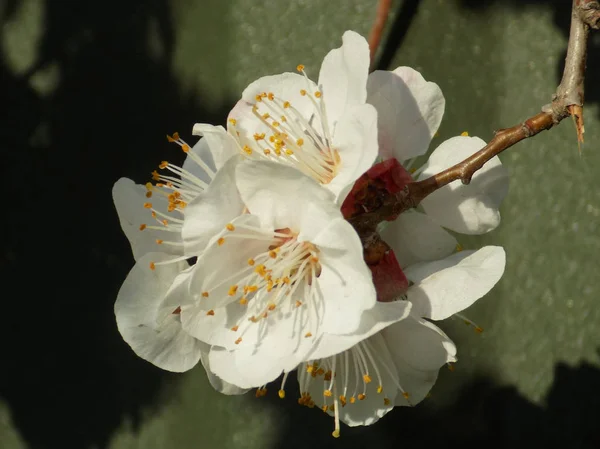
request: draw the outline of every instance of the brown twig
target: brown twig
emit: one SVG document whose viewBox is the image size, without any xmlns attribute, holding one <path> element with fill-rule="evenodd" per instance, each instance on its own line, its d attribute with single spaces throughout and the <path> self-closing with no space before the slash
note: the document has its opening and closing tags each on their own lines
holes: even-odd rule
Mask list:
<svg viewBox="0 0 600 449">
<path fill-rule="evenodd" d="M 366 238 L 375 232 L 377 224 L 418 205 L 425 197 L 453 181 L 460 180 L 465 184 L 469 184 L 474 174 L 490 159 L 519 142 L 551 128 L 570 115 L 575 116 L 579 141 L 583 138 L 583 118 L 584 80 L 587 43 L 589 27 L 600 25 L 600 4 L 594 0 L 573 0 L 571 28 L 563 77 L 550 104 L 543 107 L 541 112 L 519 124 L 507 129 L 499 130 L 486 146 L 465 160 L 441 172 L 421 181 L 409 183 L 401 192 L 384 198 L 381 205 L 377 210 L 354 217 L 350 220 L 362 237 Z"/>
<path fill-rule="evenodd" d="M 377 50 L 378 50 L 381 40 L 384 28 L 390 11 L 392 0 L 380 0 L 377 8 L 376 17 L 370 32 L 368 41 L 370 50 L 370 65 L 373 67 Z"/>
</svg>

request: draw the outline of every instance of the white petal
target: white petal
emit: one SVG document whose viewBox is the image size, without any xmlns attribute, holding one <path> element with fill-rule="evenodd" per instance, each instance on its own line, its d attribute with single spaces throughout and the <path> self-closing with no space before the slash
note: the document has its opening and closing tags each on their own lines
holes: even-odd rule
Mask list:
<svg viewBox="0 0 600 449">
<path fill-rule="evenodd" d="M 312 236 L 316 235 L 330 221 L 341 216 L 341 212 L 335 205 L 333 195 L 312 179 L 294 168 L 271 162 L 246 161 L 238 165 L 236 172 L 236 181 L 241 197 L 251 213 L 259 217 L 263 226 L 275 229 L 291 228 L 296 232 L 300 232 L 299 241 L 312 241 Z"/>
<path fill-rule="evenodd" d="M 378 152 L 377 135 L 377 111 L 370 105 L 365 104 L 348 108 L 339 120 L 333 138 L 333 147 L 338 151 L 341 161 L 337 174 L 331 182 L 325 186 L 336 195 L 337 203 L 341 205 L 350 189 L 344 188 L 353 185 L 356 180 L 371 167 L 375 160 Z"/>
<path fill-rule="evenodd" d="M 457 243 L 456 239 L 425 214 L 411 211 L 404 212 L 395 220 L 387 225 L 381 233 L 382 239 L 392 247 L 401 267 L 405 267 L 418 262 L 436 260 L 448 256 L 456 249 Z"/>
<path fill-rule="evenodd" d="M 452 255 L 442 260 L 417 264 L 409 267 L 404 270 L 408 279 L 414 282 L 407 292 L 408 298 L 413 304 L 413 313 L 435 320 L 442 320 L 468 307 L 491 290 L 501 277 L 505 267 L 505 253 L 503 247 L 493 246 L 487 246 L 477 251 L 463 251 Z"/>
<path fill-rule="evenodd" d="M 360 35 L 352 31 L 346 31 L 343 36 L 343 42 L 342 46 L 329 52 L 324 58 L 319 75 L 319 86 L 323 92 L 323 100 L 326 106 L 327 116 L 330 131 L 334 133 L 336 123 L 345 111 L 352 106 L 364 104 L 367 96 L 366 86 L 369 66 L 370 55 L 367 41 Z"/>
<path fill-rule="evenodd" d="M 320 250 L 319 258 L 322 269 L 320 275 L 317 279 L 317 285 L 325 299 L 324 331 L 333 334 L 347 334 L 355 332 L 359 327 L 363 312 L 372 308 L 376 301 L 376 293 L 370 270 L 364 261 L 362 246 L 356 232 L 349 223 L 340 217 L 325 227 L 320 234 L 311 240 Z"/>
<path fill-rule="evenodd" d="M 235 183 L 235 170 L 238 163 L 243 159 L 238 155 L 229 159 L 217 173 L 213 180 L 206 190 L 195 197 L 185 208 L 185 218 L 182 230 L 182 235 L 186 254 L 196 255 L 203 251 L 211 238 L 224 228 L 226 224 L 243 212 L 244 206 Z"/>
<path fill-rule="evenodd" d="M 496 228 L 500 222 L 499 206 L 508 191 L 508 172 L 501 163 L 498 157 L 494 157 L 475 173 L 469 185 L 464 185 L 459 181 L 455 181 L 431 194 L 421 202 L 424 210 L 442 226 L 463 234 L 480 234 L 488 232 Z M 476 137 L 468 137 L 458 136 L 445 141 L 432 153 L 419 179 L 424 179 L 452 166 L 470 156 L 483 147 L 486 142 Z"/>
<path fill-rule="evenodd" d="M 410 404 L 414 405 L 424 399 L 436 381 L 439 368 L 445 364 L 456 360 L 456 348 L 454 344 L 441 330 L 431 323 L 421 319 L 413 318 L 412 314 L 408 318 L 384 329 L 381 333 L 389 350 L 398 374 L 399 382 L 402 387 L 409 395 Z M 410 405 L 402 395 L 397 395 L 396 405 Z"/>
<path fill-rule="evenodd" d="M 223 167 L 227 160 L 233 156 L 240 153 L 237 144 L 231 135 L 230 136 L 222 126 L 216 126 L 198 123 L 194 125 L 192 133 L 193 135 L 202 136 L 208 146 L 212 156 L 216 169 Z"/>
<path fill-rule="evenodd" d="M 224 381 L 212 372 L 210 366 L 209 353 L 208 351 L 204 352 L 203 350 L 201 358 L 201 362 L 205 368 L 208 379 L 211 385 L 217 391 L 224 394 L 229 395 L 238 395 L 246 393 L 248 389 L 241 388 L 237 386 Z"/>
<path fill-rule="evenodd" d="M 256 96 L 262 93 L 273 93 L 276 98 L 282 101 L 289 101 L 294 108 L 306 119 L 310 118 L 314 110 L 314 106 L 310 99 L 306 96 L 301 95 L 300 90 L 312 91 L 317 89 L 313 81 L 308 80 L 301 74 L 287 72 L 282 74 L 262 77 L 250 84 L 244 91 L 242 95 L 242 100 L 251 105 L 257 103 Z M 230 117 L 238 119 L 236 115 L 230 114 Z M 261 100 L 265 102 L 271 101 L 267 99 Z"/>
<path fill-rule="evenodd" d="M 310 360 L 320 359 L 334 355 L 342 352 L 371 336 L 388 326 L 406 318 L 410 312 L 412 304 L 408 301 L 384 302 L 376 302 L 372 308 L 362 313 L 359 326 L 353 333 L 344 335 L 324 334 L 309 355 Z"/>
<path fill-rule="evenodd" d="M 382 71 L 376 71 L 370 74 L 367 85 L 368 93 L 367 101 L 377 109 L 378 115 L 378 130 L 380 154 L 384 159 L 394 157 L 401 162 L 425 153 L 433 136 L 436 132 L 441 122 L 445 107 L 445 100 L 439 86 L 432 82 L 427 82 L 420 73 L 409 67 L 399 67 L 394 72 Z"/>
<path fill-rule="evenodd" d="M 213 172 L 217 171 L 210 148 L 208 143 L 208 139 L 201 138 L 190 150 L 183 164 L 182 168 L 195 176 L 207 184 L 210 184 L 212 178 L 194 159 L 190 153 L 199 158 L 208 165 L 208 166 Z"/>
<path fill-rule="evenodd" d="M 183 331 L 178 316 L 173 314 L 159 320 L 159 311 L 163 305 L 166 294 L 177 274 L 188 266 L 184 261 L 158 266 L 153 271 L 149 267 L 150 263 L 168 259 L 167 255 L 160 253 L 148 253 L 139 259 L 124 282 L 120 290 L 114 307 L 118 328 L 124 339 L 140 357 L 163 369 L 176 372 L 186 371 L 194 367 L 200 358 L 203 347 L 201 343 Z"/>
<path fill-rule="evenodd" d="M 153 225 L 158 224 L 152 217 L 149 209 L 144 208 L 145 202 L 152 202 L 156 209 L 166 212 L 168 207 L 168 200 L 163 195 L 154 195 L 150 201 L 146 196 L 147 190 L 143 185 L 136 185 L 131 179 L 121 178 L 115 184 L 112 191 L 114 204 L 117 211 L 122 229 L 131 244 L 133 255 L 136 260 L 149 252 L 161 250 L 170 254 L 179 255 L 183 254 L 182 246 L 167 245 L 157 246 L 156 239 L 166 240 L 174 242 L 182 242 L 180 233 L 149 229 L 140 230 L 141 224 Z"/>
</svg>

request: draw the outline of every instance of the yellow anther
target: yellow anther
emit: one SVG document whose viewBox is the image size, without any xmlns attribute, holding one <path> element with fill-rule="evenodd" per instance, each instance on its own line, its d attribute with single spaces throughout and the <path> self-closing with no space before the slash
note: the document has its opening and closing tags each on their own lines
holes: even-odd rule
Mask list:
<svg viewBox="0 0 600 449">
<path fill-rule="evenodd" d="M 244 145 L 243 150 L 246 154 L 251 155 L 253 152 L 251 148 L 247 145 Z"/>
<path fill-rule="evenodd" d="M 161 161 L 160 165 L 159 163 L 159 168 L 161 169 L 165 169 L 168 165 L 169 164 L 168 161 Z"/>
<path fill-rule="evenodd" d="M 363 375 L 363 379 L 365 383 L 369 383 L 373 380 L 371 378 L 368 374 L 364 374 L 366 375 Z"/>
<path fill-rule="evenodd" d="M 298 70 L 296 71 L 302 72 L 304 70 L 305 66 L 303 64 L 299 64 L 296 69 Z"/>
<path fill-rule="evenodd" d="M 153 170 L 151 174 L 154 181 L 158 181 L 160 178 L 160 177 L 159 173 L 155 170 Z"/>
<path fill-rule="evenodd" d="M 214 316 L 215 314 L 214 310 L 210 309 L 212 310 L 210 310 L 205 314 L 208 316 Z"/>
<path fill-rule="evenodd" d="M 267 98 L 272 101 L 273 101 L 275 96 L 274 95 L 272 92 L 270 92 L 267 94 Z"/>
<path fill-rule="evenodd" d="M 261 102 L 262 101 L 262 97 L 260 94 L 255 96 L 255 100 L 258 102 Z"/>
<path fill-rule="evenodd" d="M 335 429 L 332 433 L 332 436 L 335 438 L 339 438 L 340 436 L 340 431 L 339 429 Z"/>
<path fill-rule="evenodd" d="M 324 390 L 323 395 L 326 397 L 331 397 L 332 395 L 332 391 L 330 390 Z"/>
<path fill-rule="evenodd" d="M 408 392 L 403 392 L 402 394 L 405 399 L 408 400 L 410 395 L 409 394 Z"/>
<path fill-rule="evenodd" d="M 234 343 L 237 344 L 241 343 L 242 339 L 240 336 Z"/>
<path fill-rule="evenodd" d="M 263 313 L 262 317 L 265 318 L 269 317 L 268 316 L 268 313 L 266 312 L 264 313 Z"/>
<path fill-rule="evenodd" d="M 278 392 L 278 394 L 279 398 L 284 399 L 285 397 L 285 391 L 281 389 Z"/>
<path fill-rule="evenodd" d="M 322 95 L 323 94 L 319 91 L 316 91 L 314 95 L 316 98 L 320 98 Z"/>
<path fill-rule="evenodd" d="M 277 252 L 273 250 L 269 251 L 269 256 L 272 258 L 276 258 L 277 256 Z"/>
<path fill-rule="evenodd" d="M 233 326 L 231 329 L 232 331 L 237 332 L 239 328 L 239 326 L 237 325 Z"/>
<path fill-rule="evenodd" d="M 468 131 L 465 131 L 461 133 L 460 136 L 466 137 L 470 135 L 469 134 Z"/>
<path fill-rule="evenodd" d="M 385 406 L 389 406 L 390 404 L 390 399 L 386 397 L 385 399 L 384 397 L 384 404 Z"/>
<path fill-rule="evenodd" d="M 263 277 L 267 275 L 266 269 L 264 264 L 261 264 L 257 265 L 255 269 L 254 268 L 255 273 L 256 273 Z"/>
<path fill-rule="evenodd" d="M 282 279 L 285 284 L 290 284 L 291 282 L 290 278 L 286 276 Z"/>
<path fill-rule="evenodd" d="M 160 244 L 159 245 L 163 243 L 163 240 L 161 239 L 156 239 L 156 244 Z"/>
<path fill-rule="evenodd" d="M 456 251 L 458 252 L 463 251 L 464 247 L 460 244 L 458 242 L 455 248 Z"/>
<path fill-rule="evenodd" d="M 363 400 L 366 398 L 366 394 L 361 393 L 359 394 L 358 395 L 358 399 L 362 401 Z"/>
<path fill-rule="evenodd" d="M 273 143 L 274 142 L 275 142 L 276 137 L 274 135 L 270 135 L 272 136 L 269 136 L 269 141 Z"/>
<path fill-rule="evenodd" d="M 277 306 L 273 303 L 270 303 L 267 308 L 268 308 L 269 311 L 273 311 L 276 307 Z"/>
<path fill-rule="evenodd" d="M 478 326 L 476 326 L 475 329 L 476 332 L 481 334 L 484 331 L 483 328 L 482 328 Z"/>
<path fill-rule="evenodd" d="M 217 240 L 217 244 L 220 246 L 224 244 L 225 240 L 226 239 L 222 237 Z"/>
<path fill-rule="evenodd" d="M 340 402 L 343 408 L 346 405 L 347 401 L 346 397 L 344 395 L 340 395 L 339 398 Z"/>
<path fill-rule="evenodd" d="M 165 218 L 164 220 L 163 218 L 162 223 L 164 226 L 168 226 L 168 222 Z"/>
<path fill-rule="evenodd" d="M 229 289 L 228 294 L 229 296 L 233 296 L 237 293 L 238 287 L 237 285 L 232 285 Z"/>
<path fill-rule="evenodd" d="M 280 118 L 283 123 L 287 122 L 287 118 L 286 117 L 282 115 Z"/>
<path fill-rule="evenodd" d="M 173 137 L 174 140 L 179 140 L 180 138 L 180 136 L 178 132 L 174 132 L 172 137 Z"/>
<path fill-rule="evenodd" d="M 312 333 L 311 332 L 307 332 L 305 335 L 305 338 L 309 338 L 312 337 Z"/>
<path fill-rule="evenodd" d="M 354 404 L 356 402 L 356 398 L 353 396 L 349 398 L 351 399 L 349 400 L 351 404 Z"/>
<path fill-rule="evenodd" d="M 246 297 L 242 297 L 239 301 L 239 302 L 241 305 L 245 305 L 249 302 L 248 301 Z"/>
<path fill-rule="evenodd" d="M 305 96 L 307 93 L 307 91 L 303 89 L 301 90 L 300 91 L 301 96 Z"/>
<path fill-rule="evenodd" d="M 152 197 L 152 193 L 153 192 L 149 191 L 145 193 L 146 198 L 150 198 Z"/>
<path fill-rule="evenodd" d="M 175 139 L 169 135 L 167 133 L 167 137 L 166 135 L 168 142 L 172 143 L 176 141 L 176 139 Z"/>
<path fill-rule="evenodd" d="M 289 101 L 286 101 L 283 103 L 283 107 L 287 109 L 288 108 L 292 105 L 291 104 Z"/>
<path fill-rule="evenodd" d="M 296 307 L 300 307 L 302 305 L 302 301 L 298 300 L 296 300 L 295 305 Z"/>
<path fill-rule="evenodd" d="M 286 155 L 290 156 L 294 154 L 292 150 L 288 149 L 285 150 Z"/>
<path fill-rule="evenodd" d="M 184 153 L 188 153 L 190 149 L 189 145 L 185 144 L 184 143 L 181 147 L 181 148 Z"/>
<path fill-rule="evenodd" d="M 302 138 L 298 138 L 300 139 L 297 139 L 296 143 L 298 146 L 302 146 L 304 144 L 304 140 Z"/>
<path fill-rule="evenodd" d="M 328 407 L 327 405 L 323 405 L 321 408 L 323 412 L 327 412 L 328 411 Z"/>
<path fill-rule="evenodd" d="M 253 266 L 255 264 L 255 260 L 251 258 L 249 258 L 247 262 L 249 266 Z"/>
<path fill-rule="evenodd" d="M 233 118 L 230 118 L 228 121 L 233 125 L 235 126 L 237 124 L 237 120 Z"/>
<path fill-rule="evenodd" d="M 306 368 L 307 373 L 312 373 L 314 370 L 315 369 L 314 365 L 307 364 L 307 370 Z"/>
<path fill-rule="evenodd" d="M 152 203 L 147 202 L 143 204 L 144 208 L 151 209 L 152 207 Z"/>
<path fill-rule="evenodd" d="M 150 262 L 149 266 L 151 270 L 155 270 L 156 267 L 154 262 Z"/>
<path fill-rule="evenodd" d="M 235 226 L 231 223 L 229 223 L 226 225 L 226 229 L 229 231 L 233 231 L 235 230 Z"/>
<path fill-rule="evenodd" d="M 383 389 L 384 388 L 380 385 L 379 387 L 378 385 L 377 392 L 378 393 L 380 393 L 378 394 L 382 393 Z"/>
<path fill-rule="evenodd" d="M 256 141 L 263 140 L 265 137 L 265 133 L 255 133 L 253 136 Z"/>
<path fill-rule="evenodd" d="M 264 113 L 262 116 L 262 118 L 266 120 L 266 119 L 270 118 L 270 114 L 268 113 Z"/>
<path fill-rule="evenodd" d="M 148 191 L 152 191 L 154 187 L 152 184 L 153 183 L 147 182 L 145 185 L 145 186 Z"/>
<path fill-rule="evenodd" d="M 145 225 L 147 224 L 142 224 L 139 226 L 139 230 L 141 231 L 145 230 L 147 226 Z"/>
<path fill-rule="evenodd" d="M 206 298 L 209 297 L 209 292 L 207 291 L 205 291 L 201 293 L 202 297 Z"/>
<path fill-rule="evenodd" d="M 271 151 L 268 149 L 264 149 L 263 151 L 265 155 L 268 155 L 266 156 L 270 155 Z"/>
<path fill-rule="evenodd" d="M 273 121 L 272 124 L 273 127 L 279 127 L 280 125 L 280 123 L 276 121 Z"/>
<path fill-rule="evenodd" d="M 254 292 L 258 290 L 258 286 L 254 285 L 252 285 L 244 287 L 245 292 Z"/>
</svg>

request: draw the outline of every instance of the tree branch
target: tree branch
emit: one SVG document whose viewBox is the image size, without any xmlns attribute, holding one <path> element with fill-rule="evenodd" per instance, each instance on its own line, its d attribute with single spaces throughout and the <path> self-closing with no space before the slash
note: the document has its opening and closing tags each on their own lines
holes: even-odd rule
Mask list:
<svg viewBox="0 0 600 449">
<path fill-rule="evenodd" d="M 368 40 L 370 51 L 370 66 L 373 67 L 377 50 L 378 50 L 381 40 L 384 28 L 388 18 L 392 0 L 380 0 L 377 8 L 376 17 L 371 29 Z"/>
<path fill-rule="evenodd" d="M 543 107 L 541 112 L 510 128 L 499 130 L 487 145 L 467 159 L 441 172 L 421 181 L 409 183 L 402 191 L 383 199 L 379 209 L 350 218 L 350 220 L 361 236 L 367 238 L 376 231 L 377 224 L 416 206 L 426 197 L 440 188 L 458 179 L 464 184 L 469 184 L 474 174 L 492 158 L 521 141 L 551 128 L 570 115 L 575 116 L 580 142 L 583 138 L 583 115 L 584 87 L 588 31 L 590 26 L 595 28 L 600 26 L 600 3 L 595 0 L 573 0 L 571 27 L 565 66 L 562 79 L 550 104 Z"/>
</svg>

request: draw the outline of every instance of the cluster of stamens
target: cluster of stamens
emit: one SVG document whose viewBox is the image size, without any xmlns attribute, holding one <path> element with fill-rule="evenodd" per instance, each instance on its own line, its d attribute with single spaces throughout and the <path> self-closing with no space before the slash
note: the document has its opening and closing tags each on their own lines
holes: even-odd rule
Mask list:
<svg viewBox="0 0 600 449">
<path fill-rule="evenodd" d="M 188 203 L 207 188 L 208 184 L 193 174 L 179 166 L 172 164 L 167 161 L 162 161 L 158 167 L 161 171 L 153 170 L 152 179 L 155 183 L 148 182 L 145 186 L 147 191 L 145 196 L 147 200 L 144 204 L 144 208 L 148 209 L 152 218 L 157 223 L 152 225 L 142 223 L 139 227 L 140 231 L 151 229 L 169 232 L 180 233 L 183 222 L 184 210 Z M 171 136 L 167 135 L 167 140 L 180 146 L 183 152 L 187 154 L 207 175 L 211 179 L 215 177 L 215 172 L 197 155 L 190 151 L 190 146 L 180 138 L 179 133 L 175 133 Z M 161 196 L 167 200 L 166 211 L 156 208 L 152 199 Z M 182 257 L 160 262 L 151 262 L 150 267 L 153 271 L 157 266 L 187 259 Z M 166 245 L 181 246 L 180 242 L 171 241 L 167 239 L 156 239 L 157 245 Z"/>
<path fill-rule="evenodd" d="M 248 328 L 245 323 L 258 323 L 268 318 L 270 314 L 280 309 L 286 312 L 301 307 L 316 294 L 314 280 L 321 274 L 321 266 L 318 248 L 309 242 L 301 242 L 297 240 L 297 235 L 288 228 L 269 231 L 246 225 L 235 225 L 229 222 L 226 226 L 226 233 L 217 240 L 217 245 L 222 246 L 230 239 L 238 240 L 247 238 L 267 240 L 266 250 L 248 259 L 244 267 L 238 272 L 227 277 L 227 279 L 235 279 L 236 283 L 230 285 L 228 289 L 228 298 L 219 305 L 224 305 L 237 301 L 240 306 L 247 307 L 247 321 L 236 324 L 231 329 L 236 335 L 235 344 L 242 343 L 244 333 Z M 209 298 L 213 289 L 223 286 L 221 283 L 201 293 L 202 298 Z M 308 330 L 302 334 L 304 338 L 312 338 L 312 333 Z M 212 308 L 207 312 L 207 316 L 214 316 L 215 312 Z"/>
<path fill-rule="evenodd" d="M 246 135 L 238 130 L 236 118 L 229 118 L 228 132 L 235 138 L 243 154 L 259 159 L 276 160 L 280 163 L 294 166 L 323 184 L 331 182 L 336 175 L 341 162 L 338 151 L 332 148 L 332 138 L 328 125 L 322 91 L 315 90 L 304 72 L 304 66 L 298 65 L 298 70 L 305 76 L 307 88 L 300 90 L 300 95 L 307 98 L 312 102 L 314 113 L 312 117 L 305 117 L 287 100 L 277 98 L 273 92 L 263 92 L 256 95 L 252 111 L 257 121 L 265 126 L 265 132 L 255 133 L 251 136 Z"/>
</svg>

